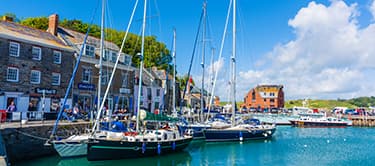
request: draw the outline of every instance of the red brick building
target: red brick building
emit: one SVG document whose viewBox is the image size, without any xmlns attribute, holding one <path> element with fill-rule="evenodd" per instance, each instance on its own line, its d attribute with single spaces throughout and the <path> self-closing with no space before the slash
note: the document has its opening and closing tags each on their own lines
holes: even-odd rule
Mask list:
<svg viewBox="0 0 375 166">
<path fill-rule="evenodd" d="M 283 108 L 284 106 L 284 98 L 283 85 L 258 85 L 258 86 L 250 90 L 247 94 L 244 99 L 244 104 L 243 106 L 247 108 L 259 109 L 264 110 L 262 109 L 279 108 Z"/>
</svg>

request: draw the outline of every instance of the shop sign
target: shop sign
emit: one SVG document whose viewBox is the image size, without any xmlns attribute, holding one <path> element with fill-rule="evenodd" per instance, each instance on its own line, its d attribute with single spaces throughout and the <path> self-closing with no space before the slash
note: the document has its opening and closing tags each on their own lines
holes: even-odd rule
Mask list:
<svg viewBox="0 0 375 166">
<path fill-rule="evenodd" d="M 78 83 L 78 89 L 83 90 L 95 90 L 95 85 L 94 84 L 82 83 Z"/>
<path fill-rule="evenodd" d="M 130 94 L 131 93 L 130 89 L 126 88 L 120 88 L 119 91 L 120 93 L 125 94 Z"/>
<path fill-rule="evenodd" d="M 43 94 L 56 94 L 57 90 L 53 89 L 40 88 L 36 88 L 35 91 L 35 93 L 41 94 L 45 93 Z"/>
</svg>

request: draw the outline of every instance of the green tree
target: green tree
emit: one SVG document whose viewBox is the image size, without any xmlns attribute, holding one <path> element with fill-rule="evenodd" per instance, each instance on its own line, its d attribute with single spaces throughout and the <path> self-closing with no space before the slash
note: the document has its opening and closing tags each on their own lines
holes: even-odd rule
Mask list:
<svg viewBox="0 0 375 166">
<path fill-rule="evenodd" d="M 172 71 L 173 67 L 169 62 L 164 62 L 163 57 L 170 55 L 170 51 L 167 49 L 165 44 L 158 41 L 157 40 L 156 36 L 145 36 L 144 64 L 145 68 L 147 68 L 155 66 L 161 69 Z M 58 23 L 59 25 L 65 28 L 73 30 L 82 33 L 86 33 L 89 27 L 90 27 L 89 35 L 100 39 L 101 33 L 100 26 L 92 24 L 84 23 L 80 20 L 74 19 L 72 20 L 64 19 Z M 132 56 L 132 61 L 135 66 L 140 66 L 140 57 L 136 55 L 141 52 L 141 37 L 132 33 L 129 33 L 125 42 L 123 52 Z M 47 30 L 48 26 L 48 17 L 37 17 L 35 18 L 28 18 L 21 21 L 22 25 L 28 26 L 43 30 Z M 117 46 L 121 47 L 122 42 L 123 38 L 126 33 L 123 31 L 119 31 L 114 29 L 106 28 L 105 31 L 105 39 L 116 44 Z"/>
<path fill-rule="evenodd" d="M 35 28 L 37 29 L 46 30 L 48 29 L 48 23 L 49 21 L 47 17 L 36 17 L 34 18 L 27 18 L 23 20 L 21 20 L 20 24 L 23 25 Z"/>
<path fill-rule="evenodd" d="M 189 80 L 189 76 L 187 75 L 183 75 L 185 76 L 177 77 L 176 81 L 178 82 L 180 86 L 179 88 L 182 90 L 184 90 L 186 86 L 187 81 Z M 191 84 L 194 85 L 195 85 L 195 83 L 193 79 L 192 80 Z"/>
</svg>

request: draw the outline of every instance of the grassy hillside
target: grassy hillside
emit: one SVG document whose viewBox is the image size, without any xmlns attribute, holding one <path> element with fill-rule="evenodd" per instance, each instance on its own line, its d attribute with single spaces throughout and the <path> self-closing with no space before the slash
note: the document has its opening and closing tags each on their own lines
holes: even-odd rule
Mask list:
<svg viewBox="0 0 375 166">
<path fill-rule="evenodd" d="M 364 107 L 375 106 L 375 96 L 370 96 L 372 97 L 361 97 L 345 100 L 346 99 L 328 100 L 308 100 L 307 105 L 307 107 L 313 108 L 317 108 L 329 110 L 333 109 L 335 107 L 346 107 L 351 108 Z M 289 100 L 285 101 L 285 108 L 291 108 L 294 106 L 303 106 L 302 102 L 304 101 L 301 99 L 299 100 Z M 237 108 L 241 108 L 240 107 L 243 103 L 243 101 L 238 101 L 237 104 Z M 228 103 L 230 102 L 220 102 L 220 105 L 223 106 Z"/>
<path fill-rule="evenodd" d="M 311 108 L 316 108 L 327 109 L 329 110 L 334 108 L 335 107 L 342 107 L 355 108 L 359 106 L 354 105 L 347 101 L 341 100 L 308 100 L 308 104 L 307 106 Z M 302 105 L 303 100 L 287 100 L 289 101 L 285 101 L 285 108 L 291 108 L 294 106 L 303 106 L 303 103 Z"/>
</svg>

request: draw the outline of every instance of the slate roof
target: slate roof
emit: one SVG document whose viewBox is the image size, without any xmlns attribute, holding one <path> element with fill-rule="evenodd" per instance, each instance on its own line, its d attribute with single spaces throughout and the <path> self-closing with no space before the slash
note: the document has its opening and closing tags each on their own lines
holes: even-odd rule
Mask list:
<svg viewBox="0 0 375 166">
<path fill-rule="evenodd" d="M 7 38 L 8 38 L 25 42 L 29 42 L 56 48 L 59 49 L 64 49 L 72 51 L 74 51 L 56 36 L 46 31 L 41 30 L 22 25 L 21 25 L 17 23 L 6 21 L 0 21 L 0 36 Z"/>
<path fill-rule="evenodd" d="M 63 38 L 65 42 L 67 42 L 70 46 L 75 47 L 76 50 L 79 49 L 77 46 L 83 43 L 85 35 L 87 35 L 76 31 L 75 31 L 65 28 L 59 26 L 58 29 L 58 34 Z M 95 49 L 95 52 L 98 56 L 100 53 L 100 49 L 99 51 L 100 45 L 100 39 L 95 37 L 89 36 L 88 35 L 87 42 L 85 42 L 89 45 L 93 45 L 93 46 L 98 49 Z M 118 51 L 119 49 L 119 47 L 115 44 L 111 42 L 105 41 L 104 42 L 104 47 L 111 50 Z"/>
</svg>

